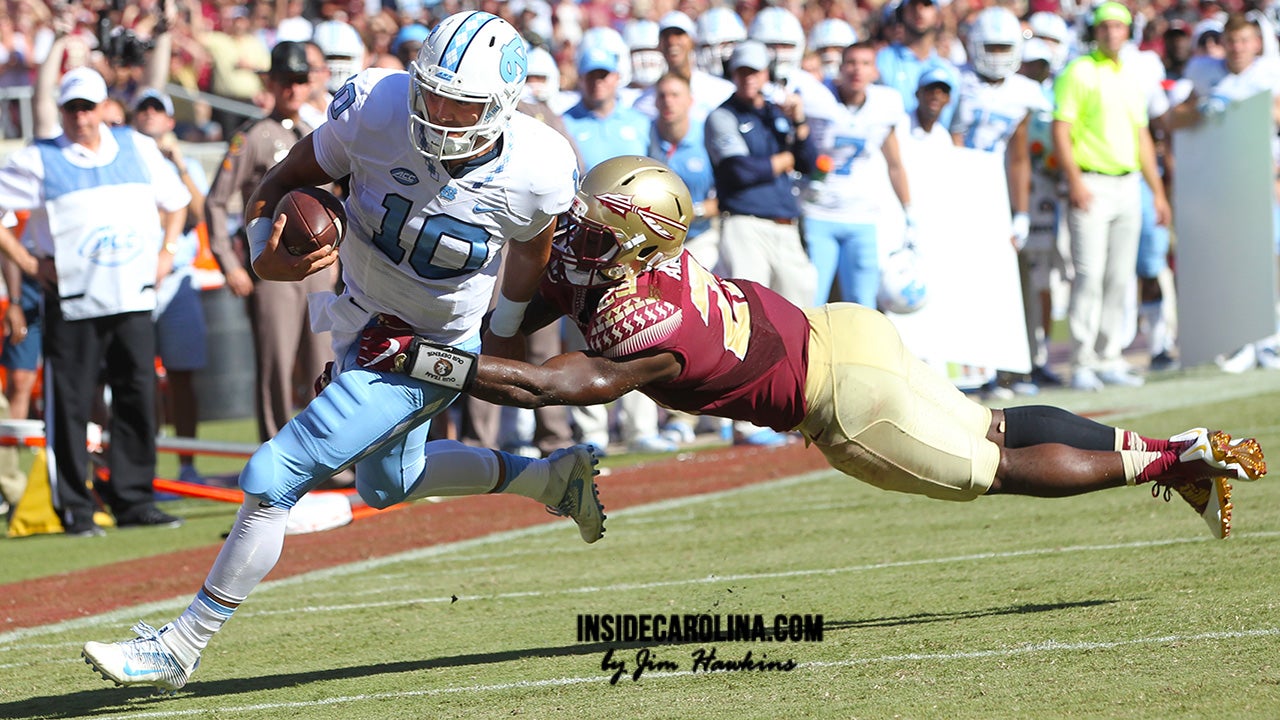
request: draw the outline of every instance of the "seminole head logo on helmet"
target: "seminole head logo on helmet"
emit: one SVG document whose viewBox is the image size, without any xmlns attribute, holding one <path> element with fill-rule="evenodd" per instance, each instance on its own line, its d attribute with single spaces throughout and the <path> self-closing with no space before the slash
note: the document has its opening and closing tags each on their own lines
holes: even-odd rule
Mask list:
<svg viewBox="0 0 1280 720">
<path fill-rule="evenodd" d="M 688 189 L 680 178 L 665 165 L 641 156 L 622 156 L 600 163 L 587 174 L 568 212 L 561 216 L 553 244 L 549 275 L 554 282 L 582 287 L 597 287 L 615 284 L 651 269 L 666 261 L 679 256 L 692 218 L 693 202 Z"/>
</svg>

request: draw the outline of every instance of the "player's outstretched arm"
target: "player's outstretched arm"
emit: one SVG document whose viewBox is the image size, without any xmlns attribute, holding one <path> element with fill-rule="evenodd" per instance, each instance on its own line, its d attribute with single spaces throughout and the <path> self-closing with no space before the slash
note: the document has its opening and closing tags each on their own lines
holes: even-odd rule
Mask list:
<svg viewBox="0 0 1280 720">
<path fill-rule="evenodd" d="M 477 373 L 468 390 L 474 397 L 497 404 L 529 408 L 557 405 L 589 405 L 606 403 L 651 383 L 672 380 L 681 373 L 682 365 L 673 353 L 665 352 L 614 360 L 581 352 L 572 352 L 553 357 L 541 366 L 486 355 L 479 358 Z"/>
<path fill-rule="evenodd" d="M 555 227 L 553 220 L 533 238 L 525 242 L 513 242 L 508 244 L 504 260 L 505 266 L 497 305 L 491 314 L 483 340 L 484 353 L 515 359 L 524 359 L 526 347 L 524 337 L 520 332 L 524 316 L 544 274 L 550 254 L 551 243 Z"/>
<path fill-rule="evenodd" d="M 279 244 L 284 225 L 283 216 L 274 218 L 270 214 L 288 191 L 301 187 L 314 187 L 334 181 L 321 167 L 316 160 L 312 138 L 309 134 L 293 146 L 287 156 L 268 171 L 245 205 L 246 228 L 249 238 L 254 270 L 263 280 L 286 281 L 298 281 L 336 262 L 338 255 L 335 247 L 326 247 L 304 256 L 293 256 Z"/>
</svg>

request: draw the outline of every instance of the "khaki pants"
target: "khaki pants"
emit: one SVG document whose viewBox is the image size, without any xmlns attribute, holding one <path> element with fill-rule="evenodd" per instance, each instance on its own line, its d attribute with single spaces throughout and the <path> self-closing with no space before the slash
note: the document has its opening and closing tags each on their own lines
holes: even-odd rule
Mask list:
<svg viewBox="0 0 1280 720">
<path fill-rule="evenodd" d="M 1067 217 L 1071 241 L 1071 252 L 1074 275 L 1071 289 L 1068 322 L 1071 336 L 1073 365 L 1077 369 L 1105 370 L 1115 368 L 1121 361 L 1121 353 L 1128 339 L 1125 318 L 1126 296 L 1136 276 L 1136 265 L 1141 224 L 1140 177 L 1137 173 L 1119 177 L 1085 173 L 1082 180 L 1093 195 L 1089 209 L 1070 208 Z"/>
</svg>

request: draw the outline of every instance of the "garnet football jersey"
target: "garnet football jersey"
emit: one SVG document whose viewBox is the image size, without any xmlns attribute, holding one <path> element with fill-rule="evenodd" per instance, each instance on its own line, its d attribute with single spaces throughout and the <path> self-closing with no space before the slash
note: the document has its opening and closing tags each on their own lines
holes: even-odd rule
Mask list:
<svg viewBox="0 0 1280 720">
<path fill-rule="evenodd" d="M 602 290 L 587 290 L 545 281 L 541 292 L 581 328 L 590 351 L 616 360 L 643 353 L 672 352 L 682 361 L 683 370 L 675 380 L 647 385 L 640 390 L 667 408 L 742 420 L 784 431 L 794 429 L 804 417 L 809 325 L 804 312 L 772 291 L 748 280 L 722 280 L 700 266 L 687 251 L 678 257 L 632 280 Z"/>
</svg>

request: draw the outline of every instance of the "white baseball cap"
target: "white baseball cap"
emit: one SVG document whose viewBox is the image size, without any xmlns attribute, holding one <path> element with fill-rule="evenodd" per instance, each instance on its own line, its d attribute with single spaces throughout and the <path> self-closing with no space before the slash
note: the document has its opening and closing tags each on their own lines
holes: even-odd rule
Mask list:
<svg viewBox="0 0 1280 720">
<path fill-rule="evenodd" d="M 691 18 L 683 12 L 679 11 L 672 11 L 665 14 L 659 21 L 659 32 L 669 29 L 677 29 L 696 39 L 696 29 L 695 24 Z"/>
<path fill-rule="evenodd" d="M 73 100 L 84 100 L 96 104 L 104 102 L 108 98 L 107 87 L 103 78 L 97 71 L 87 67 L 79 67 L 68 72 L 62 77 L 59 88 L 58 105 L 62 106 Z"/>
</svg>

